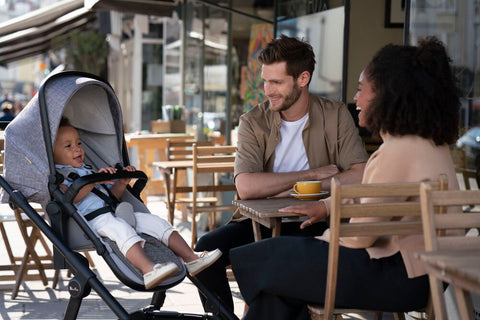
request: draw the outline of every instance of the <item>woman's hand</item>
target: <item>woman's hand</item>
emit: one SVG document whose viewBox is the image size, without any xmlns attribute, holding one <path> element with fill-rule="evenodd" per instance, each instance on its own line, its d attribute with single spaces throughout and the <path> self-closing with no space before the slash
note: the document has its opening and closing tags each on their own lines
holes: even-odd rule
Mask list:
<svg viewBox="0 0 480 320">
<path fill-rule="evenodd" d="M 311 204 L 295 205 L 286 207 L 278 210 L 281 212 L 291 212 L 305 215 L 310 218 L 306 220 L 300 225 L 301 230 L 302 229 L 325 219 L 327 215 L 327 210 L 324 201 L 318 201 L 318 202 Z"/>
</svg>

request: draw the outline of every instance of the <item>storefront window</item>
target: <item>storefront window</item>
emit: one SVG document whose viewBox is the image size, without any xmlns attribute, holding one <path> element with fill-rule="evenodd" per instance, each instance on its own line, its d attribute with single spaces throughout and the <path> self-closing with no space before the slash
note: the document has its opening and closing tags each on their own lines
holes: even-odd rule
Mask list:
<svg viewBox="0 0 480 320">
<path fill-rule="evenodd" d="M 411 0 L 408 40 L 410 44 L 416 45 L 420 39 L 430 36 L 437 36 L 446 46 L 453 65 L 454 71 L 459 81 L 459 85 L 463 93 L 460 121 L 462 139 L 457 142 L 457 147 L 463 150 L 466 156 L 464 167 L 469 168 L 477 168 L 480 164 L 480 31 L 480 0 L 467 1 L 453 0 L 430 1 L 422 0 Z"/>
<path fill-rule="evenodd" d="M 343 100 L 343 84 L 344 45 L 345 8 L 343 6 L 295 18 L 279 21 L 277 27 L 277 35 L 284 34 L 290 36 L 294 36 L 307 41 L 312 45 L 315 55 L 316 61 L 316 65 L 309 88 L 310 92 L 321 96 L 337 100 Z"/>
<path fill-rule="evenodd" d="M 315 13 L 339 7 L 344 5 L 344 0 L 277 0 L 277 22 L 278 22 L 312 14 Z"/>
<path fill-rule="evenodd" d="M 148 129 L 151 125 L 149 121 L 162 118 L 162 60 L 161 62 L 162 54 L 162 44 L 144 43 L 142 48 L 143 56 L 143 63 L 142 74 L 143 78 L 142 83 L 142 128 Z"/>
<path fill-rule="evenodd" d="M 271 6 L 263 7 L 247 6 L 243 3 L 231 10 L 224 6 L 205 5 L 200 2 L 188 3 L 186 10 L 185 24 L 184 75 L 184 97 L 185 113 L 187 124 L 191 126 L 199 139 L 206 139 L 214 135 L 228 136 L 231 129 L 237 125 L 239 116 L 245 111 L 244 106 L 248 104 L 254 90 L 258 90 L 258 86 L 250 88 L 247 84 L 248 63 L 251 53 L 252 33 L 259 24 L 267 25 L 266 31 L 261 33 L 261 37 L 270 40 L 273 36 L 273 0 Z M 258 70 L 254 70 L 256 76 Z"/>
</svg>

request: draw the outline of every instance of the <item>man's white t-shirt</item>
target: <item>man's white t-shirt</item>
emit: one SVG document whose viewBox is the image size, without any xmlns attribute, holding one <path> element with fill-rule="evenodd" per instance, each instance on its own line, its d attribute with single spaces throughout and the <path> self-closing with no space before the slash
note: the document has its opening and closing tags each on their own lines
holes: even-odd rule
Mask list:
<svg viewBox="0 0 480 320">
<path fill-rule="evenodd" d="M 281 140 L 275 150 L 275 158 L 273 172 L 288 172 L 301 171 L 310 169 L 302 136 L 302 132 L 308 119 L 308 113 L 303 117 L 296 121 L 291 122 L 282 120 L 280 132 L 281 134 Z"/>
</svg>

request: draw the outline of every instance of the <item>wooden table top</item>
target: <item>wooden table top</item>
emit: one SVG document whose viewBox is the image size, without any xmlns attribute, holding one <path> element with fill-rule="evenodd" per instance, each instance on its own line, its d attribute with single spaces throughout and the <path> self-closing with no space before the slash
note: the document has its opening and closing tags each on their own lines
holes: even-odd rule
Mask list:
<svg viewBox="0 0 480 320">
<path fill-rule="evenodd" d="M 152 166 L 156 167 L 160 169 L 164 169 L 181 168 L 189 168 L 193 167 L 193 160 L 171 160 L 169 161 L 158 161 L 152 162 Z"/>
<path fill-rule="evenodd" d="M 469 289 L 477 293 L 480 293 L 480 254 L 479 250 L 442 250 L 430 252 L 418 253 L 418 257 L 428 265 L 439 270 L 442 274 L 444 276 L 452 280 L 453 283 L 460 283 L 464 282 L 469 284 Z"/>
<path fill-rule="evenodd" d="M 162 138 L 166 138 L 185 137 L 190 137 L 194 138 L 192 134 L 182 133 L 151 133 L 145 134 L 127 133 L 129 134 L 125 134 L 125 137 L 126 141 L 135 140 L 155 139 Z"/>
<path fill-rule="evenodd" d="M 233 172 L 234 166 L 234 162 L 213 162 L 209 163 L 199 163 L 198 166 L 199 170 L 203 172 Z M 165 170 L 172 169 L 178 169 L 193 168 L 193 160 L 173 160 L 171 161 L 158 161 L 152 162 L 152 166 Z"/>
<path fill-rule="evenodd" d="M 291 212 L 280 212 L 277 210 L 291 205 L 295 205 L 313 203 L 317 202 L 317 200 L 301 200 L 291 197 L 286 198 L 272 198 L 264 199 L 242 200 L 234 200 L 233 204 L 238 207 L 241 211 L 245 211 L 252 214 L 264 219 L 272 218 L 295 217 L 301 216 L 300 214 Z"/>
</svg>

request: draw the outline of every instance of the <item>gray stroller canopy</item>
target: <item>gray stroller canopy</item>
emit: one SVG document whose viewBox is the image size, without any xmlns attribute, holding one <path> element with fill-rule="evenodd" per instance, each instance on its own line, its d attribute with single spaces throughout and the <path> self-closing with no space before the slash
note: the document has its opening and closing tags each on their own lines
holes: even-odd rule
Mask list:
<svg viewBox="0 0 480 320">
<path fill-rule="evenodd" d="M 74 289 L 65 314 L 65 319 L 72 319 L 77 316 L 81 301 L 93 288 L 121 319 L 131 318 L 98 280 L 93 272 L 88 269 L 88 261 L 81 260 L 71 250 L 95 248 L 98 254 L 102 256 L 116 276 L 126 285 L 136 290 L 147 290 L 144 285 L 143 273 L 128 262 L 115 243 L 107 238 L 101 237 L 91 229 L 86 219 L 79 213 L 71 202 L 60 190 L 53 160 L 53 147 L 61 117 L 66 116 L 78 131 L 85 151 L 85 162 L 97 169 L 104 166 L 127 165 L 129 161 L 124 141 L 121 110 L 115 94 L 109 84 L 94 76 L 78 72 L 63 72 L 52 76 L 45 81 L 38 93 L 25 108 L 5 129 L 5 156 L 4 177 L 9 188 L 2 187 L 2 201 L 7 203 L 11 194 L 13 203 L 20 206 L 52 241 L 58 254 L 54 256 L 55 269 L 70 268 L 74 274 Z M 134 313 L 144 319 L 208 319 L 203 315 L 190 315 L 168 311 L 160 312 L 165 296 L 165 291 L 183 280 L 187 272 L 184 263 L 165 245 L 159 240 L 145 234 L 140 234 L 146 241 L 144 248 L 146 254 L 154 263 L 174 262 L 179 268 L 177 274 L 165 280 L 155 288 L 151 306 Z M 149 212 L 139 197 L 142 186 L 137 187 L 137 182 L 146 181 L 146 175 L 142 173 L 133 187 L 123 194 L 121 201 L 126 201 L 133 205 L 135 211 Z M 230 319 L 239 319 L 223 306 L 221 302 L 196 279 L 190 278 L 217 308 Z M 26 201 L 41 203 L 50 219 L 50 227 Z"/>
<path fill-rule="evenodd" d="M 97 169 L 104 166 L 113 166 L 118 163 L 123 164 L 122 152 L 123 144 L 122 116 L 119 102 L 112 88 L 105 82 L 87 77 L 83 73 L 68 72 L 55 75 L 45 81 L 42 89 L 36 94 L 23 110 L 7 127 L 5 131 L 5 154 L 4 177 L 14 188 L 22 192 L 29 201 L 36 202 L 45 205 L 50 199 L 48 184 L 51 167 L 44 138 L 44 130 L 47 129 L 46 139 L 50 139 L 53 147 L 61 117 L 66 116 L 78 131 L 85 150 L 85 162 Z M 40 114 L 42 106 L 40 102 L 42 92 L 49 123 L 42 123 Z M 2 191 L 1 202 L 8 202 L 8 194 Z M 53 162 L 53 154 L 50 156 Z"/>
<path fill-rule="evenodd" d="M 130 287 L 139 290 L 145 290 L 142 272 L 129 263 L 112 240 L 100 236 L 92 230 L 84 217 L 77 212 L 73 204 L 67 201 L 57 184 L 63 180 L 57 179 L 53 158 L 53 147 L 61 117 L 65 116 L 78 131 L 85 151 L 85 162 L 95 169 L 106 166 L 114 166 L 118 164 L 123 167 L 129 162 L 124 143 L 121 109 L 115 94 L 109 84 L 92 75 L 71 71 L 56 74 L 46 80 L 35 97 L 30 101 L 26 107 L 5 129 L 5 158 L 4 177 L 11 186 L 25 196 L 28 201 L 40 203 L 44 208 L 50 219 L 52 228 L 72 250 L 97 249 L 120 280 Z M 160 263 L 171 261 L 176 263 L 180 271 L 174 276 L 162 282 L 162 286 L 174 285 L 184 279 L 186 272 L 185 267 L 172 251 L 159 240 L 142 234 L 146 240 L 144 250 L 151 260 Z M 136 194 L 129 191 L 122 195 L 121 201 L 129 202 L 137 212 L 150 212 L 138 198 Z M 2 189 L 2 202 L 8 202 L 9 194 Z M 56 265 L 61 268 L 67 267 L 62 258 Z M 55 208 L 60 209 L 62 215 L 52 214 L 57 212 Z"/>
</svg>

